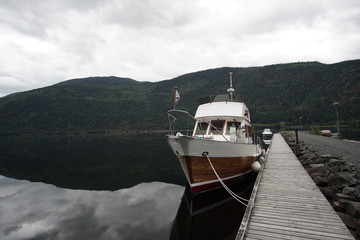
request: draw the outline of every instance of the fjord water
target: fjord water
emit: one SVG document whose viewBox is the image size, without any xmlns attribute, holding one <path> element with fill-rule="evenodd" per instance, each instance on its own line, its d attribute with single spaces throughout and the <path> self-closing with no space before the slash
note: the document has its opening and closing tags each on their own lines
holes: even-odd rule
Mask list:
<svg viewBox="0 0 360 240">
<path fill-rule="evenodd" d="M 209 226 L 217 226 L 213 239 L 221 239 L 234 238 L 241 220 L 244 207 L 221 190 L 195 197 L 185 190 L 186 181 L 179 163 L 167 145 L 165 134 L 133 134 L 131 135 L 89 135 L 67 136 L 36 136 L 4 137 L 0 138 L 0 212 L 1 219 L 0 230 L 0 239 L 170 239 L 191 239 L 206 234 Z M 234 187 L 236 192 L 249 195 L 251 189 L 241 186 Z M 212 239 L 210 234 L 206 239 Z"/>
<path fill-rule="evenodd" d="M 182 186 L 158 182 L 142 183 L 131 188 L 114 191 L 103 191 L 73 190 L 56 187 L 52 185 L 8 178 L 0 176 L 0 214 L 1 218 L 0 231 L 0 239 L 4 240 L 23 239 L 45 239 L 49 240 L 56 239 L 133 239 L 168 239 L 171 226 L 184 189 Z"/>
<path fill-rule="evenodd" d="M 95 190 L 115 190 L 132 187 L 138 183 L 156 181 L 184 185 L 185 181 L 178 163 L 167 145 L 165 134 L 152 135 L 148 134 L 141 134 L 137 135 L 110 135 L 52 136 L 29 136 L 0 138 L 0 154 L 2 158 L 0 164 L 0 174 L 11 177 L 53 184 L 65 188 Z"/>
</svg>

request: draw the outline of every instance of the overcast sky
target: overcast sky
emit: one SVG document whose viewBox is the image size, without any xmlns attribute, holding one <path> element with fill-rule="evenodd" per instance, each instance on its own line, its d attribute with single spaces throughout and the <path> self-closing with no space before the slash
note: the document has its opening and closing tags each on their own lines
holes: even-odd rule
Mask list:
<svg viewBox="0 0 360 240">
<path fill-rule="evenodd" d="M 0 97 L 10 93 L 47 86 L 67 79 L 94 76 L 111 76 L 128 77 L 140 81 L 158 81 L 173 78 L 186 73 L 225 66 L 236 67 L 259 66 L 280 63 L 303 61 L 319 61 L 325 63 L 332 63 L 360 58 L 360 0 L 214 0 L 186 0 L 182 1 L 158 0 L 0 0 Z"/>
</svg>

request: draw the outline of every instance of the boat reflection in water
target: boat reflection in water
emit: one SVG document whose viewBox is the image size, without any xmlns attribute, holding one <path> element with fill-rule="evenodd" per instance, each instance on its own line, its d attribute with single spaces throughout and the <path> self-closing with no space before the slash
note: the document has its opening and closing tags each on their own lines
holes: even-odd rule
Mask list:
<svg viewBox="0 0 360 240">
<path fill-rule="evenodd" d="M 240 226 L 242 218 L 246 209 L 244 205 L 235 200 L 224 188 L 220 188 L 197 194 L 192 193 L 189 184 L 185 190 L 176 216 L 171 229 L 170 240 L 185 239 L 234 239 Z M 228 186 L 234 193 L 249 200 L 257 174 L 253 173 L 254 174 L 245 181 L 247 182 L 239 182 Z"/>
</svg>

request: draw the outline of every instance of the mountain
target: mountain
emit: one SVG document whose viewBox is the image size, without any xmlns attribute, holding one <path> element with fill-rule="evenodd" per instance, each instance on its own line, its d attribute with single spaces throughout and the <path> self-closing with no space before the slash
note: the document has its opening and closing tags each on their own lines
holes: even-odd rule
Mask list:
<svg viewBox="0 0 360 240">
<path fill-rule="evenodd" d="M 324 64 L 317 62 L 303 62 L 271 65 L 260 67 L 235 68 L 225 67 L 186 74 L 173 79 L 156 82 L 140 82 L 129 78 L 109 77 L 93 77 L 69 80 L 47 87 L 10 95 L 0 98 L 0 135 L 25 134 L 61 134 L 76 131 L 94 132 L 98 131 L 131 130 L 141 130 L 168 129 L 166 111 L 172 108 L 172 87 L 178 87 L 181 97 L 178 108 L 188 110 L 194 114 L 197 106 L 197 99 L 209 95 L 224 94 L 229 86 L 229 72 L 233 72 L 233 85 L 237 95 L 241 96 L 244 101 L 248 106 L 252 115 L 252 121 L 258 123 L 272 123 L 285 122 L 295 124 L 299 122 L 300 115 L 304 124 L 333 122 L 335 118 L 335 109 L 332 102 L 339 102 L 338 109 L 342 121 L 360 121 L 360 59 L 332 64 Z"/>
</svg>

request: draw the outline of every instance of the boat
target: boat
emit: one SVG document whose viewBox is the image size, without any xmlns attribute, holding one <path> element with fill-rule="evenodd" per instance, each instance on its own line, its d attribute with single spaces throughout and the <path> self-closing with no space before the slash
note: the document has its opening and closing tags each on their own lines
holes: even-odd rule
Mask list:
<svg viewBox="0 0 360 240">
<path fill-rule="evenodd" d="M 272 129 L 265 128 L 267 129 L 264 129 L 262 133 L 262 137 L 264 144 L 268 146 L 269 145 L 270 145 L 272 138 L 273 134 L 271 130 Z"/>
<path fill-rule="evenodd" d="M 234 93 L 235 91 L 232 86 L 232 73 L 230 73 L 230 87 L 227 91 L 228 93 L 215 96 L 210 96 L 199 100 L 199 104 L 194 117 L 187 111 L 175 109 L 176 105 L 180 98 L 179 92 L 175 88 L 174 95 L 174 108 L 168 112 L 170 127 L 170 132 L 168 135 L 168 142 L 172 150 L 179 160 L 192 192 L 196 193 L 205 191 L 238 181 L 242 181 L 260 169 L 259 158 L 262 152 L 261 141 L 258 137 L 253 136 L 250 114 L 249 110 L 245 103 Z M 184 114 L 195 121 L 195 125 L 190 135 L 175 131 L 176 114 Z"/>
</svg>

